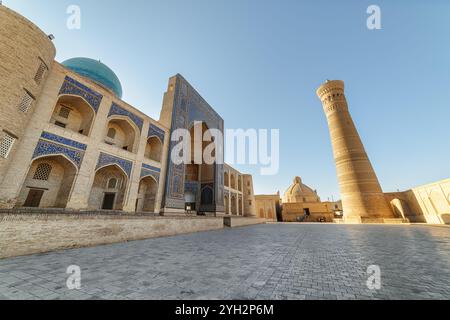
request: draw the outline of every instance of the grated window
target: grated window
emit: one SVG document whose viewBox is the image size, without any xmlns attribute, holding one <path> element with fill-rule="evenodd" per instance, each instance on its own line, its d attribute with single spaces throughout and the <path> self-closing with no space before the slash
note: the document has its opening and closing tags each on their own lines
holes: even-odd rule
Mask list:
<svg viewBox="0 0 450 320">
<path fill-rule="evenodd" d="M 5 132 L 5 134 L 3 138 L 1 139 L 0 144 L 0 157 L 7 158 L 11 150 L 16 139 L 12 136 Z"/>
<path fill-rule="evenodd" d="M 62 106 L 61 107 L 59 111 L 59 116 L 63 118 L 68 119 L 69 117 L 70 111 L 71 111 L 68 107 Z"/>
<path fill-rule="evenodd" d="M 41 62 L 34 78 L 35 82 L 39 85 L 44 77 L 45 72 L 48 70 L 48 69 L 45 63 L 41 61 Z"/>
<path fill-rule="evenodd" d="M 29 92 L 25 91 L 25 93 L 19 106 L 19 110 L 24 113 L 28 112 L 29 109 L 34 100 L 34 99 Z"/>
<path fill-rule="evenodd" d="M 118 182 L 116 178 L 111 178 L 108 183 L 108 188 L 111 189 L 115 189 L 117 186 L 117 182 Z"/>
<path fill-rule="evenodd" d="M 50 164 L 46 163 L 42 163 L 38 165 L 34 175 L 32 179 L 37 180 L 48 181 L 52 168 L 52 167 Z"/>
</svg>

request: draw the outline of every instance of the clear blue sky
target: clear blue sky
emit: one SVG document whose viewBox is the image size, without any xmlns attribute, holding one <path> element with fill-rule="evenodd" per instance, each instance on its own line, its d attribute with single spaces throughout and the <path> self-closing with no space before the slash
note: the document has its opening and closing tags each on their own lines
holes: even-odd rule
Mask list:
<svg viewBox="0 0 450 320">
<path fill-rule="evenodd" d="M 326 120 L 315 91 L 325 79 L 341 79 L 345 81 L 351 112 L 385 192 L 404 189 L 450 177 L 450 0 L 416 1 L 349 0 L 341 1 L 193 0 L 128 1 L 107 0 L 5 0 L 4 4 L 26 16 L 47 32 L 55 34 L 58 62 L 78 55 L 100 59 L 114 70 L 121 80 L 124 90 L 124 100 L 158 120 L 168 77 L 181 73 L 223 117 L 228 128 L 279 128 L 281 136 L 281 168 L 278 176 L 261 178 L 257 167 L 237 166 L 241 171 L 253 173 L 257 193 L 284 192 L 296 175 L 301 176 L 305 183 L 317 189 L 324 200 L 332 195 L 337 199 L 339 192 Z M 71 31 L 66 28 L 66 7 L 71 4 L 80 5 L 82 12 L 82 30 Z M 380 5 L 382 12 L 382 30 L 369 31 L 366 26 L 366 8 L 372 4 Z"/>
</svg>

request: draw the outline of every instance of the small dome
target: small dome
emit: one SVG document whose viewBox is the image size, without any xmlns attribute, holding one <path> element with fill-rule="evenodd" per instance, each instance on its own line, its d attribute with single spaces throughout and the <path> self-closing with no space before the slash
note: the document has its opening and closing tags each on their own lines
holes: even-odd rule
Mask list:
<svg viewBox="0 0 450 320">
<path fill-rule="evenodd" d="M 80 75 L 90 79 L 102 86 L 112 91 L 120 98 L 122 98 L 122 87 L 120 82 L 118 78 L 114 72 L 107 66 L 101 62 L 93 59 L 87 58 L 77 57 L 79 58 L 73 58 L 62 62 L 62 65 Z"/>
<path fill-rule="evenodd" d="M 287 203 L 316 202 L 320 202 L 320 198 L 314 190 L 302 183 L 301 177 L 295 177 L 293 183 L 287 190 L 284 195 L 283 199 L 283 203 Z"/>
</svg>

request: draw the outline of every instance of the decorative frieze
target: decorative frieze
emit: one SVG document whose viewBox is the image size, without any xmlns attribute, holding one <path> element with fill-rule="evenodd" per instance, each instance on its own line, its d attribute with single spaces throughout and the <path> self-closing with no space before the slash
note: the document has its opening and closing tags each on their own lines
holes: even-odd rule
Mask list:
<svg viewBox="0 0 450 320">
<path fill-rule="evenodd" d="M 128 178 L 130 178 L 133 165 L 132 161 L 127 160 L 108 154 L 101 152 L 97 163 L 96 170 L 103 167 L 114 164 L 119 166 L 127 174 Z"/>
<path fill-rule="evenodd" d="M 134 122 L 141 132 L 142 132 L 143 122 L 144 122 L 142 118 L 127 110 L 115 103 L 112 103 L 108 116 L 109 117 L 114 115 L 118 115 L 128 117 L 130 120 Z"/>
<path fill-rule="evenodd" d="M 79 96 L 85 99 L 87 102 L 94 110 L 97 113 L 101 102 L 104 97 L 100 94 L 77 81 L 67 76 L 66 76 L 58 95 L 63 95 L 65 94 Z"/>
</svg>

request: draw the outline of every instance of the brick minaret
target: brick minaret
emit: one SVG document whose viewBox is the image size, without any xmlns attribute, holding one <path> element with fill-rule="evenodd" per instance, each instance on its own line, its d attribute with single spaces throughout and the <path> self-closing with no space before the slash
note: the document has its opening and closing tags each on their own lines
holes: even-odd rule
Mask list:
<svg viewBox="0 0 450 320">
<path fill-rule="evenodd" d="M 369 159 L 348 109 L 348 105 L 346 99 L 344 91 L 344 82 L 339 80 L 328 81 L 319 88 L 317 93 L 323 104 L 328 123 L 337 171 L 343 205 L 345 222 L 350 223 L 357 223 L 373 221 L 381 222 L 383 218 L 393 218 L 393 214 L 385 198 L 377 177 Z"/>
</svg>

